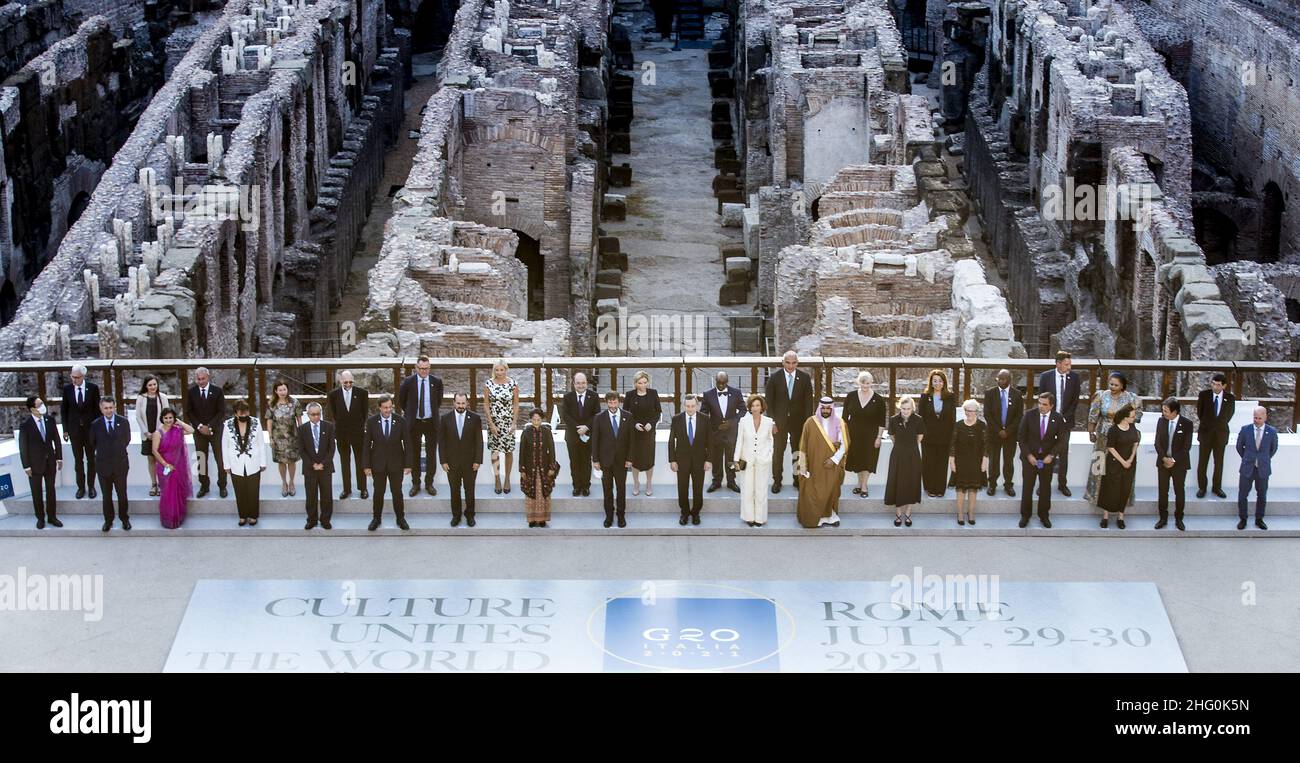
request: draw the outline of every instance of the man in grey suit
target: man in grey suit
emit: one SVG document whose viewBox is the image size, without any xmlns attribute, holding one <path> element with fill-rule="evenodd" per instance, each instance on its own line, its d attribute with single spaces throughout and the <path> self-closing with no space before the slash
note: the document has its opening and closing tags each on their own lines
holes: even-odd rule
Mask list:
<svg viewBox="0 0 1300 763">
<path fill-rule="evenodd" d="M 1255 526 L 1263 531 L 1268 529 L 1264 519 L 1268 483 L 1271 472 L 1271 459 L 1277 452 L 1279 443 L 1277 430 L 1267 423 L 1267 409 L 1259 405 L 1253 411 L 1253 423 L 1242 428 L 1237 438 L 1236 449 L 1242 459 L 1239 474 L 1238 510 L 1239 514 L 1238 530 L 1245 529 L 1247 518 L 1247 498 L 1253 484 L 1256 493 L 1255 510 Z"/>
</svg>

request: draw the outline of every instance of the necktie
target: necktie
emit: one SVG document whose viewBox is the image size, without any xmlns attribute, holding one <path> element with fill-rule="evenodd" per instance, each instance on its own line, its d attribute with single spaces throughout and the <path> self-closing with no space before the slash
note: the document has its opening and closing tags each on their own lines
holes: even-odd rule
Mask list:
<svg viewBox="0 0 1300 763">
<path fill-rule="evenodd" d="M 1261 448 L 1262 442 L 1262 437 L 1263 429 L 1260 427 L 1256 427 L 1255 439 L 1255 443 L 1257 451 Z"/>
<path fill-rule="evenodd" d="M 345 405 L 345 409 L 350 410 L 350 401 L 351 395 L 350 390 L 344 390 L 343 394 Z"/>
<path fill-rule="evenodd" d="M 1007 390 L 1003 389 L 1001 393 L 1001 422 L 1004 426 L 1007 422 L 1008 404 L 1008 397 Z"/>
<path fill-rule="evenodd" d="M 387 439 L 390 435 L 390 428 L 389 430 L 390 419 L 386 418 L 383 420 L 384 428 L 384 435 Z"/>
<path fill-rule="evenodd" d="M 1064 390 L 1065 376 L 1058 373 L 1057 405 L 1057 410 L 1059 411 L 1063 410 L 1064 396 Z"/>
<path fill-rule="evenodd" d="M 84 387 L 78 386 L 76 389 L 76 400 L 78 407 L 84 403 L 83 392 Z"/>
<path fill-rule="evenodd" d="M 319 452 L 320 445 L 318 424 L 313 424 L 312 428 L 313 434 L 313 440 L 315 449 Z"/>
<path fill-rule="evenodd" d="M 38 427 L 41 437 L 41 438 L 44 443 L 46 436 L 46 431 L 44 426 L 43 417 L 37 419 Z"/>
<path fill-rule="evenodd" d="M 418 417 L 422 419 L 425 417 L 425 392 L 424 379 L 417 380 L 418 390 Z"/>
<path fill-rule="evenodd" d="M 618 417 L 615 413 L 610 415 L 612 425 L 613 433 L 617 439 L 619 426 Z"/>
<path fill-rule="evenodd" d="M 1046 415 L 1042 415 L 1040 418 L 1040 439 L 1045 438 L 1048 420 Z"/>
<path fill-rule="evenodd" d="M 1216 418 L 1220 413 L 1220 406 L 1221 398 L 1217 393 L 1214 397 L 1215 411 Z"/>
<path fill-rule="evenodd" d="M 689 443 L 693 445 L 693 417 L 688 417 L 687 422 L 687 429 L 688 439 Z"/>
<path fill-rule="evenodd" d="M 458 412 L 457 417 L 457 430 L 458 438 L 463 436 L 463 428 L 464 414 Z"/>
<path fill-rule="evenodd" d="M 1167 455 L 1172 457 L 1172 442 L 1174 434 L 1175 421 L 1171 419 L 1168 425 L 1167 444 Z"/>
<path fill-rule="evenodd" d="M 793 397 L 794 375 L 787 372 L 787 387 L 788 399 L 792 399 Z"/>
<path fill-rule="evenodd" d="M 201 390 L 201 394 L 202 398 L 206 401 L 207 397 L 207 387 L 203 387 Z"/>
<path fill-rule="evenodd" d="M 111 436 L 113 429 L 113 422 L 112 418 L 106 418 L 107 431 Z"/>
</svg>

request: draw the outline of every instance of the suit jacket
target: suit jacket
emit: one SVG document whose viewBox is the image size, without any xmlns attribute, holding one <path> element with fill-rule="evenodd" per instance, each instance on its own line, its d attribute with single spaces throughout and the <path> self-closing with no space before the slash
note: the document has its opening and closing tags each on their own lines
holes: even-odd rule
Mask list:
<svg viewBox="0 0 1300 763">
<path fill-rule="evenodd" d="M 676 415 L 671 419 L 668 443 L 668 461 L 677 463 L 679 471 L 692 471 L 697 468 L 702 469 L 704 463 L 708 460 L 713 434 L 709 416 L 701 413 L 696 414 L 694 437 L 693 444 L 687 435 L 687 414 L 683 412 Z"/>
<path fill-rule="evenodd" d="M 312 435 L 312 425 L 310 421 L 299 426 L 297 432 L 297 441 L 303 464 L 303 472 L 314 471 L 313 466 L 318 463 L 323 464 L 323 472 L 332 474 L 336 445 L 336 428 L 334 424 L 323 419 L 320 423 L 320 448 L 316 449 Z M 354 405 L 356 400 L 354 396 Z"/>
<path fill-rule="evenodd" d="M 123 415 L 115 414 L 113 418 L 113 428 L 111 436 L 107 428 L 107 419 L 102 416 L 91 425 L 88 434 L 95 455 L 96 465 L 96 473 L 101 476 L 113 476 L 127 471 L 129 467 L 129 458 L 127 450 L 131 436 L 129 421 Z"/>
<path fill-rule="evenodd" d="M 805 420 L 813 413 L 816 406 L 811 377 L 807 372 L 797 369 L 795 373 L 794 393 L 791 397 L 787 391 L 785 369 L 781 368 L 768 378 L 765 388 L 765 397 L 768 407 L 768 414 L 780 430 L 785 432 L 800 431 Z"/>
<path fill-rule="evenodd" d="M 401 416 L 393 414 L 388 437 L 384 436 L 381 414 L 376 414 L 368 418 L 362 439 L 361 450 L 362 468 L 378 473 L 388 473 L 414 467 L 413 451 L 408 455 L 405 445 L 406 437 L 405 424 Z"/>
<path fill-rule="evenodd" d="M 723 421 L 731 422 L 729 428 L 720 435 L 724 443 L 734 443 L 736 439 L 737 423 L 746 413 L 744 397 L 740 390 L 728 384 L 726 391 L 728 392 L 726 410 L 723 410 L 719 393 L 715 385 L 703 394 L 702 411 L 707 414 L 712 425 L 712 435 L 719 435 L 719 427 Z"/>
<path fill-rule="evenodd" d="M 1219 415 L 1215 415 L 1212 389 L 1201 390 L 1198 396 L 1197 407 L 1197 414 L 1199 423 L 1198 432 L 1198 442 L 1205 440 L 1208 435 L 1221 435 L 1224 439 L 1220 442 L 1226 442 L 1226 438 L 1229 432 L 1229 423 L 1235 412 L 1235 398 L 1232 393 L 1225 389 L 1222 395 Z"/>
<path fill-rule="evenodd" d="M 1175 460 L 1174 469 L 1181 469 L 1185 470 L 1190 468 L 1190 452 L 1192 440 L 1193 426 L 1189 419 L 1180 415 L 1175 421 L 1175 429 L 1172 446 L 1172 456 Z M 1161 416 L 1156 425 L 1155 446 L 1158 466 L 1162 465 L 1162 459 L 1168 456 L 1169 451 L 1168 420 Z"/>
<path fill-rule="evenodd" d="M 1063 443 L 1068 445 L 1068 430 L 1061 415 L 1053 411 L 1049 416 L 1046 435 L 1040 437 L 1040 412 L 1036 409 L 1022 416 L 1017 439 L 1021 453 L 1021 458 L 1027 461 L 1028 455 L 1033 455 L 1040 460 L 1048 455 L 1058 456 Z M 1058 459 L 1054 458 L 1052 464 Z"/>
<path fill-rule="evenodd" d="M 575 430 L 577 426 L 584 425 L 590 428 L 594 417 L 601 412 L 601 403 L 595 391 L 589 386 L 584 395 L 583 405 L 579 406 L 576 392 L 571 390 L 565 394 L 560 409 L 560 418 L 565 427 L 565 441 L 571 443 L 580 441 L 580 434 Z"/>
<path fill-rule="evenodd" d="M 244 477 L 251 476 L 260 472 L 267 466 L 266 452 L 267 448 L 263 440 L 263 429 L 256 416 L 250 416 L 249 422 L 248 451 L 240 451 L 236 432 L 238 423 L 236 417 L 232 416 L 214 429 L 214 436 L 220 438 L 224 467 L 230 471 L 232 475 Z"/>
<path fill-rule="evenodd" d="M 1061 414 L 1067 429 L 1073 429 L 1075 422 L 1075 412 L 1078 405 L 1081 388 L 1081 381 L 1078 372 L 1070 371 L 1066 378 L 1063 400 L 1056 400 L 1056 410 Z M 1040 374 L 1036 389 L 1037 393 L 1050 392 L 1056 396 L 1056 378 L 1057 370 L 1053 368 Z"/>
<path fill-rule="evenodd" d="M 456 424 L 456 412 L 452 410 L 442 415 L 439 424 L 438 438 L 440 455 L 443 463 L 453 468 L 466 468 L 476 464 L 484 463 L 483 419 L 476 412 L 467 410 L 462 433 L 458 435 Z"/>
<path fill-rule="evenodd" d="M 925 424 L 925 437 L 924 444 L 928 446 L 947 447 L 951 442 L 957 418 L 957 407 L 955 393 L 943 393 L 942 398 L 942 409 L 941 413 L 936 413 L 932 393 L 921 395 L 918 410 Z"/>
<path fill-rule="evenodd" d="M 101 417 L 99 406 L 100 393 L 97 385 L 87 380 L 84 384 L 85 388 L 84 402 L 79 406 L 75 403 L 75 386 L 70 383 L 64 385 L 63 394 L 60 410 L 66 434 L 84 434 L 88 432 L 91 424 Z"/>
<path fill-rule="evenodd" d="M 403 380 L 399 391 L 398 406 L 404 419 L 408 425 L 413 425 L 418 415 L 418 391 L 416 383 L 419 374 L 412 374 Z M 440 407 L 443 395 L 443 387 L 442 380 L 431 372 L 428 377 L 429 398 L 429 404 L 431 411 L 431 420 L 436 423 L 440 414 Z"/>
<path fill-rule="evenodd" d="M 1007 420 L 1004 426 L 1001 420 L 1001 388 L 995 385 L 984 392 L 984 415 L 988 428 L 989 442 L 1001 441 L 998 435 L 1000 430 L 1005 428 L 1013 438 L 1019 433 L 1020 420 L 1024 414 L 1023 396 L 1020 390 L 1013 385 L 1008 385 L 1008 399 Z"/>
<path fill-rule="evenodd" d="M 187 392 L 184 404 L 184 416 L 188 423 L 197 429 L 198 425 L 206 425 L 212 429 L 213 436 L 220 437 L 221 426 L 228 416 L 223 390 L 218 386 L 210 382 L 208 386 L 208 397 L 204 399 L 197 384 L 191 385 Z"/>
<path fill-rule="evenodd" d="M 369 407 L 368 390 L 353 385 L 351 399 L 351 408 L 345 407 L 342 388 L 336 388 L 328 394 L 327 399 L 331 419 L 334 423 L 337 434 L 341 436 L 360 435 L 363 431 L 369 415 Z"/>
<path fill-rule="evenodd" d="M 1239 432 L 1235 448 L 1241 457 L 1240 475 L 1250 475 L 1253 468 L 1257 467 L 1260 475 L 1264 477 L 1271 475 L 1271 459 L 1277 452 L 1279 443 L 1277 429 L 1265 423 L 1260 449 L 1255 448 L 1254 423 L 1243 427 Z"/>
<path fill-rule="evenodd" d="M 56 422 L 53 416 L 47 413 L 42 417 L 45 425 L 45 436 L 43 441 L 35 419 L 29 415 L 24 418 L 19 428 L 19 446 L 22 468 L 32 470 L 33 475 L 42 475 L 55 468 L 57 462 L 62 460 L 62 447 Z"/>
<path fill-rule="evenodd" d="M 619 413 L 619 430 L 615 437 L 608 410 L 603 411 L 594 418 L 591 434 L 591 446 L 593 462 L 598 464 L 604 469 L 623 469 L 628 460 L 633 423 L 631 417 L 620 408 Z"/>
</svg>

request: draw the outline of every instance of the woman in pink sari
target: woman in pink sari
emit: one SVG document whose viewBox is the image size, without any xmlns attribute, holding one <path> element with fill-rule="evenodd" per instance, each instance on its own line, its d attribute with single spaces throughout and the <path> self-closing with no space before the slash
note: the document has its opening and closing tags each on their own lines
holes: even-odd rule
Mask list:
<svg viewBox="0 0 1300 763">
<path fill-rule="evenodd" d="M 159 506 L 161 525 L 170 530 L 180 526 L 185 517 L 187 500 L 191 494 L 190 461 L 185 443 L 185 435 L 194 431 L 191 426 L 178 420 L 176 413 L 172 408 L 166 408 L 161 412 L 159 426 L 152 436 L 157 475 L 161 491 Z"/>
</svg>

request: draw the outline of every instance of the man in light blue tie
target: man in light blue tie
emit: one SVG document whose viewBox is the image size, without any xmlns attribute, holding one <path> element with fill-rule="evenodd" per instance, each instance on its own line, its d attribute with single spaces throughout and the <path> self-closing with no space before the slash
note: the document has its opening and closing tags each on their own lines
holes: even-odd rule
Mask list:
<svg viewBox="0 0 1300 763">
<path fill-rule="evenodd" d="M 307 406 L 308 422 L 300 425 L 297 431 L 298 448 L 301 455 L 306 494 L 306 508 L 307 520 L 304 530 L 311 530 L 319 523 L 324 530 L 332 530 L 332 478 L 336 445 L 335 424 L 322 420 L 322 406 L 314 401 Z"/>
<path fill-rule="evenodd" d="M 1245 529 L 1248 514 L 1247 499 L 1253 485 L 1256 494 L 1254 526 L 1262 530 L 1268 529 L 1264 521 L 1268 484 L 1271 473 L 1271 459 L 1277 452 L 1279 443 L 1277 430 L 1267 423 L 1267 409 L 1259 405 L 1253 411 L 1253 423 L 1242 428 L 1237 438 L 1236 449 L 1241 458 L 1238 500 L 1239 520 L 1237 530 Z"/>
<path fill-rule="evenodd" d="M 398 403 L 407 426 L 408 448 L 411 452 L 412 462 L 412 484 L 409 495 L 413 497 L 419 493 L 421 472 L 425 471 L 425 488 L 429 495 L 437 495 L 437 490 L 433 483 L 437 467 L 438 423 L 443 392 L 443 384 L 440 378 L 431 373 L 431 360 L 424 355 L 417 359 L 415 373 L 405 379 L 401 385 Z M 424 459 L 422 468 L 420 440 L 424 441 Z"/>
<path fill-rule="evenodd" d="M 796 353 L 789 351 L 782 357 L 782 369 L 770 375 L 765 386 L 765 397 L 768 407 L 768 413 L 775 423 L 772 468 L 773 485 L 772 494 L 780 493 L 787 441 L 793 454 L 798 452 L 803 425 L 816 408 L 812 379 L 808 373 L 798 369 L 798 358 Z M 793 480 L 797 489 L 799 484 L 796 475 Z"/>
<path fill-rule="evenodd" d="M 695 394 L 687 394 L 684 400 L 683 412 L 673 417 L 668 440 L 668 457 L 670 468 L 677 476 L 678 494 L 680 514 L 679 524 L 685 525 L 689 519 L 694 525 L 699 525 L 702 506 L 705 474 L 712 467 L 708 460 L 711 446 L 711 427 L 707 417 L 699 411 L 699 400 Z"/>
<path fill-rule="evenodd" d="M 1016 493 L 1014 486 L 1014 467 L 1020 421 L 1024 413 L 1024 401 L 1021 392 L 1011 384 L 1012 375 L 1009 369 L 1000 369 L 996 376 L 996 385 L 987 389 L 984 394 L 984 409 L 987 422 L 987 447 L 989 460 L 988 475 L 988 495 L 995 495 L 998 478 L 1002 477 L 1005 495 L 1014 497 Z"/>
</svg>

